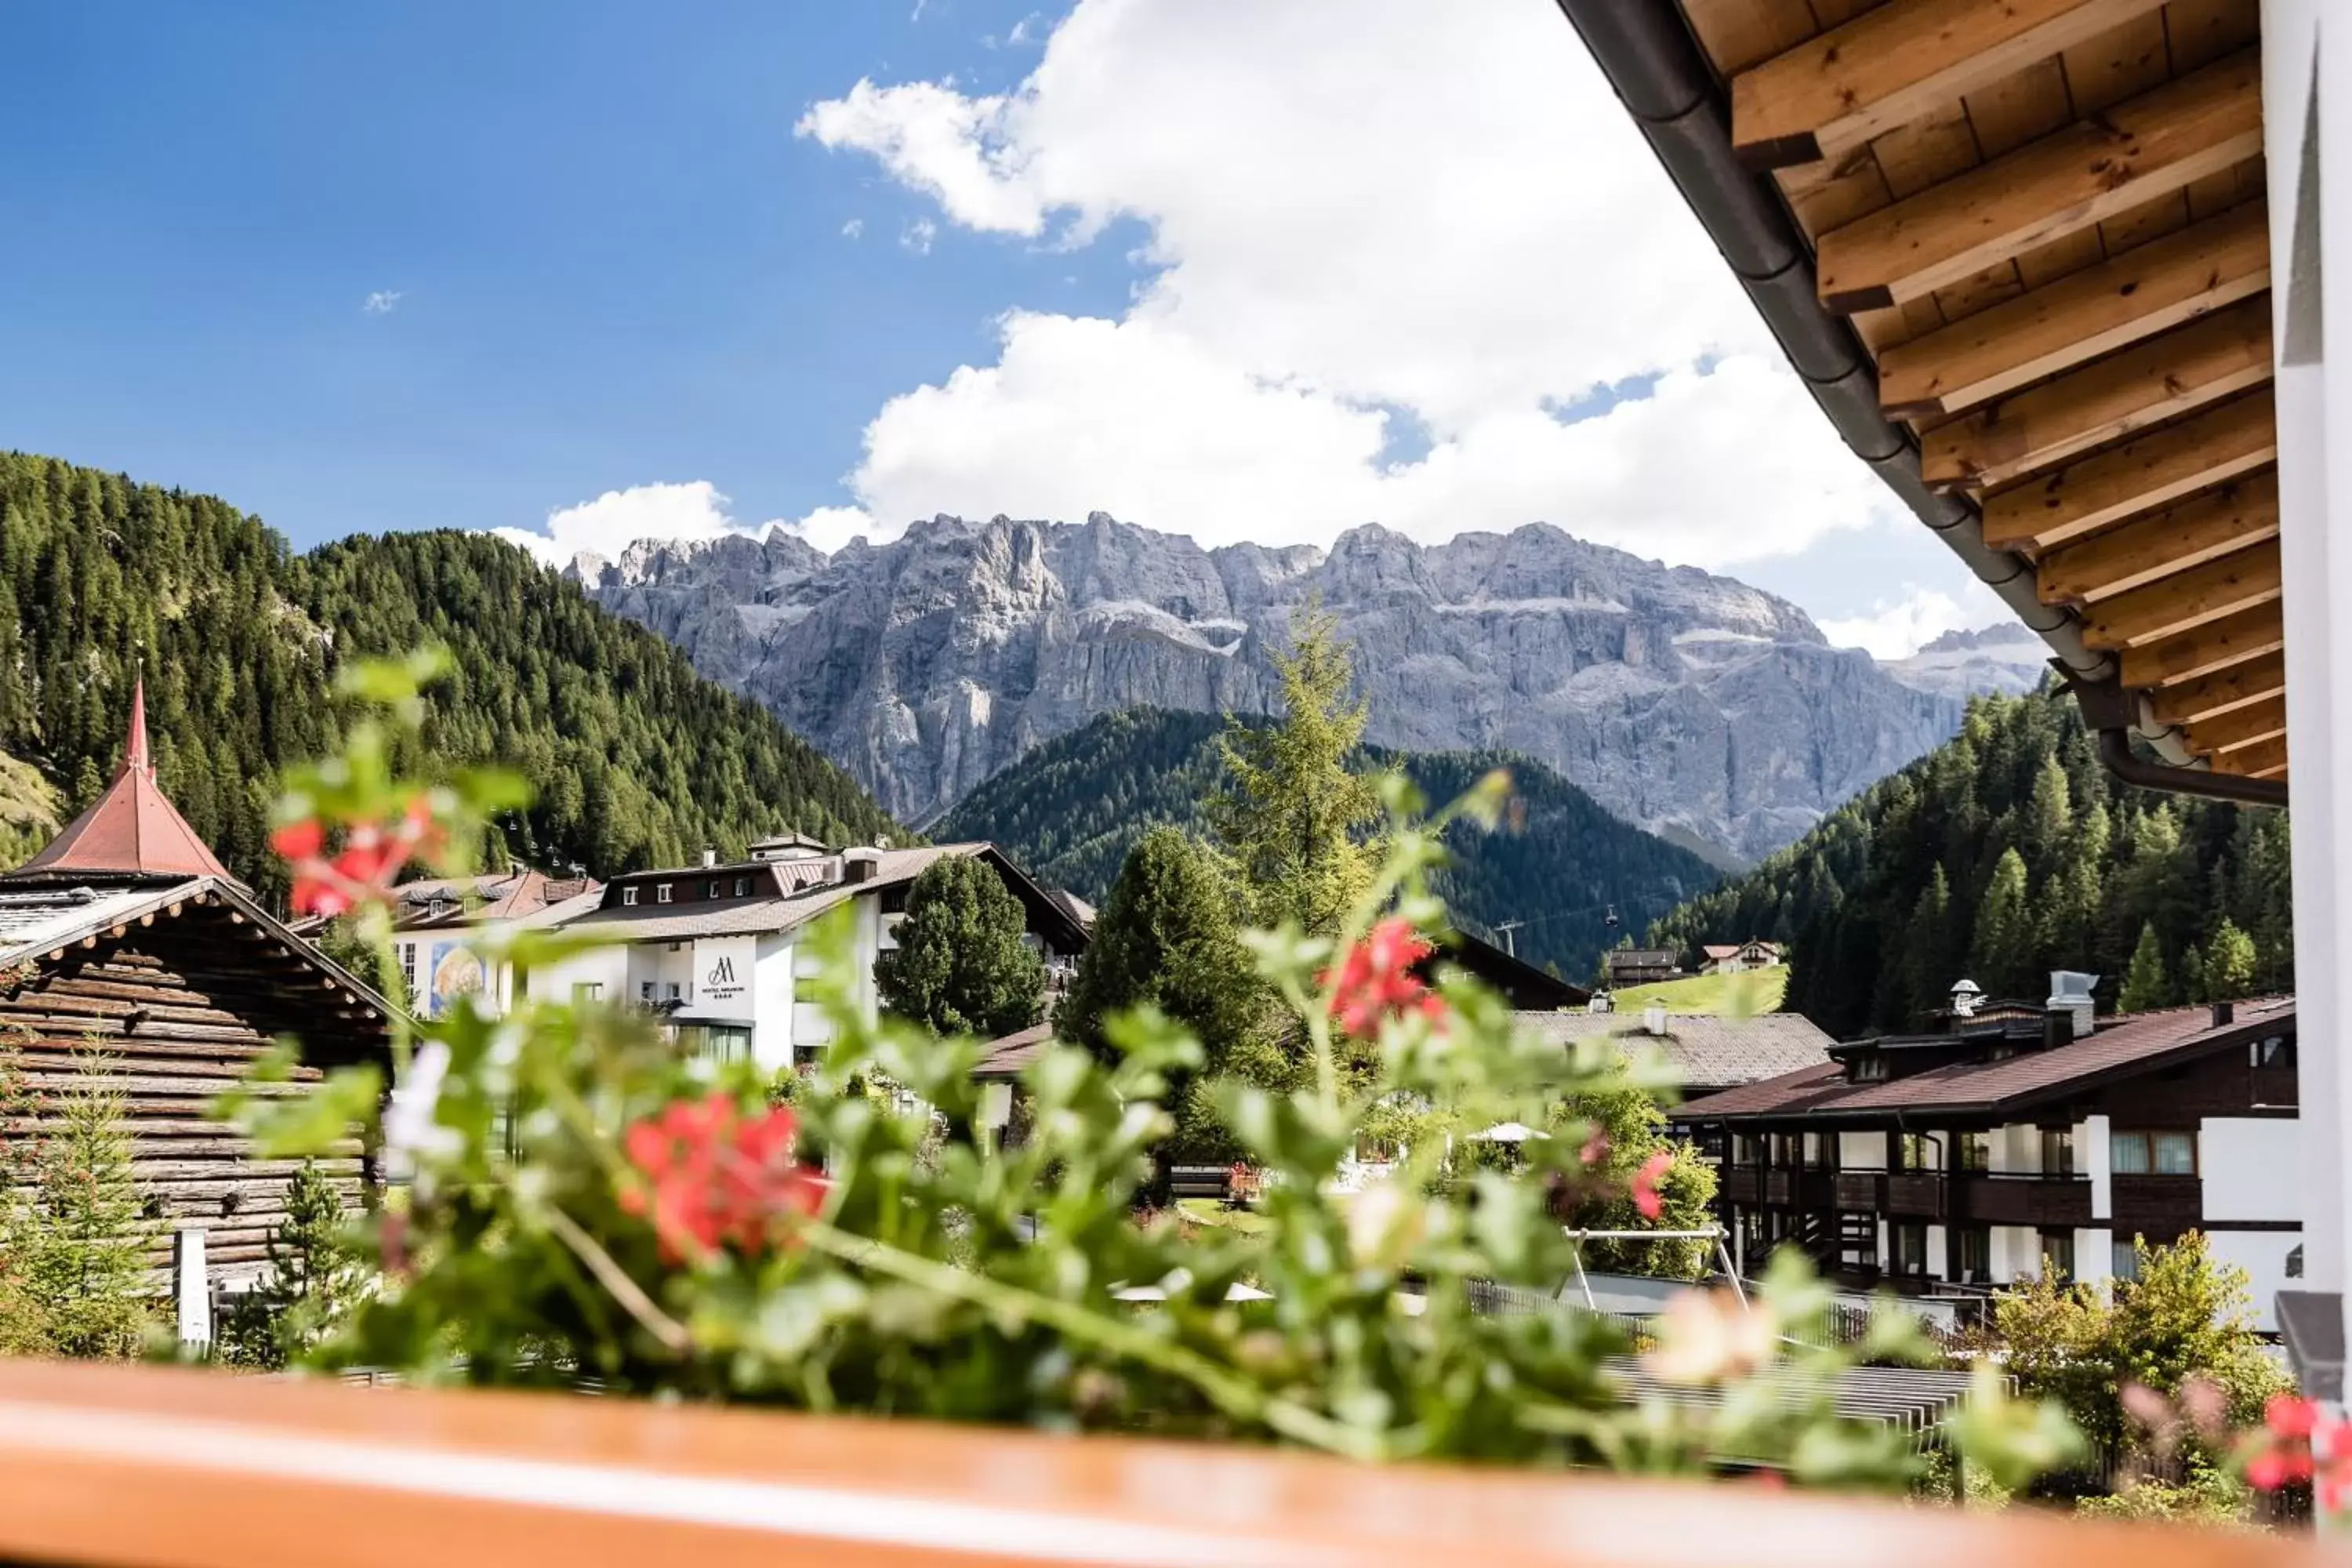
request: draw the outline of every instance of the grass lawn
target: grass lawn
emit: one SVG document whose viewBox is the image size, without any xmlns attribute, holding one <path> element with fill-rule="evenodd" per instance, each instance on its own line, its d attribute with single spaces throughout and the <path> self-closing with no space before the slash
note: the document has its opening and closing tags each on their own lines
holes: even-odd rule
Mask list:
<svg viewBox="0 0 2352 1568">
<path fill-rule="evenodd" d="M 1788 968 L 1784 965 L 1737 973 L 1703 975 L 1622 989 L 1613 993 L 1614 1008 L 1621 1013 L 1636 1012 L 1651 1005 L 1663 1005 L 1671 1012 L 1693 1014 L 1743 1015 L 1776 1011 L 1780 1007 L 1788 982 Z"/>
<path fill-rule="evenodd" d="M 1244 1209 L 1229 1209 L 1214 1198 L 1183 1198 L 1177 1201 L 1176 1207 L 1186 1217 L 1202 1224 L 1235 1229 L 1245 1234 L 1262 1232 L 1269 1226 L 1267 1220 Z"/>
</svg>

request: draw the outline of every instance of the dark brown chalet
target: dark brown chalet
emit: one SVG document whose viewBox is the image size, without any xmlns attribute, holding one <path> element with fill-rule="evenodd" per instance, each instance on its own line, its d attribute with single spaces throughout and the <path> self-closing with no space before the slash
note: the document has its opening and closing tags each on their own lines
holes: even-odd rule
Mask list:
<svg viewBox="0 0 2352 1568">
<path fill-rule="evenodd" d="M 207 1106 L 282 1034 L 299 1041 L 303 1058 L 289 1081 L 262 1092 L 299 1096 L 331 1065 L 387 1055 L 387 1011 L 380 997 L 271 915 L 219 863 L 159 789 L 148 751 L 142 692 L 135 689 L 123 763 L 107 791 L 30 861 L 0 876 L 0 1050 L 20 1066 L 26 1099 L 0 1128 L 0 1138 L 37 1138 L 50 1115 L 45 1101 L 76 1085 L 88 1052 L 102 1053 L 109 1077 L 124 1090 L 131 1126 L 134 1167 L 159 1268 L 166 1264 L 179 1229 L 205 1228 L 208 1270 L 216 1282 L 249 1277 L 283 1208 L 283 1188 L 296 1163 L 259 1160 L 234 1130 L 206 1118 Z M 326 1173 L 352 1200 L 362 1192 L 362 1152 L 354 1142 L 323 1163 Z"/>
<path fill-rule="evenodd" d="M 1745 1268 L 1755 1268 L 1770 1247 L 1796 1244 L 1843 1283 L 1964 1299 L 2040 1273 L 2045 1266 L 2092 1280 L 2131 1268 L 2135 1237 L 2158 1244 L 2200 1229 L 2221 1258 L 2247 1269 L 2266 1326 L 2272 1296 L 2301 1273 L 2295 1023 L 2293 998 L 2267 998 L 2093 1019 L 2087 1005 L 1994 1004 L 1970 1008 L 1968 995 L 1928 1033 L 1864 1037 L 1835 1047 L 1829 1062 L 1690 1101 L 1674 1118 L 1720 1159 L 1718 1207 Z"/>
</svg>

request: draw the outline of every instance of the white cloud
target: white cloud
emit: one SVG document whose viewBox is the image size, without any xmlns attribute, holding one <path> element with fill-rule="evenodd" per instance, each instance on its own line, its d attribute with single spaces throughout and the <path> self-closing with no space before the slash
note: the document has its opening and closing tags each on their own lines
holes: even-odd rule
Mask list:
<svg viewBox="0 0 2352 1568">
<path fill-rule="evenodd" d="M 898 242 L 902 247 L 919 255 L 926 255 L 929 253 L 937 235 L 937 225 L 929 218 L 918 218 L 908 225 L 901 232 Z"/>
<path fill-rule="evenodd" d="M 707 479 L 678 483 L 652 483 L 605 492 L 592 500 L 551 510 L 540 529 L 499 528 L 494 535 L 530 551 L 546 563 L 562 566 L 584 552 L 613 561 L 634 544 L 645 541 L 704 542 L 731 535 L 761 538 L 775 531 L 795 534 L 830 554 L 853 536 L 872 531 L 872 520 L 856 508 L 822 507 L 802 519 L 744 524 L 729 513 L 730 499 Z"/>
<path fill-rule="evenodd" d="M 840 230 L 842 236 L 854 239 L 862 235 L 864 225 L 862 218 L 853 217 L 844 223 Z"/>
<path fill-rule="evenodd" d="M 392 313 L 404 297 L 404 290 L 376 290 L 369 293 L 362 302 L 362 310 L 365 314 L 381 316 Z"/>
<path fill-rule="evenodd" d="M 875 532 L 874 519 L 857 508 L 820 507 L 803 519 L 771 522 L 762 533 L 785 533 L 796 536 L 828 555 L 842 547 L 853 538 Z"/>
<path fill-rule="evenodd" d="M 1972 579 L 1960 597 L 1906 583 L 1903 598 L 1879 601 L 1869 615 L 1821 622 L 1822 630 L 1834 646 L 1863 648 L 1881 659 L 1903 658 L 1916 652 L 1926 643 L 1945 632 L 1974 629 L 2012 618 L 2013 613 L 1987 587 Z"/>
</svg>

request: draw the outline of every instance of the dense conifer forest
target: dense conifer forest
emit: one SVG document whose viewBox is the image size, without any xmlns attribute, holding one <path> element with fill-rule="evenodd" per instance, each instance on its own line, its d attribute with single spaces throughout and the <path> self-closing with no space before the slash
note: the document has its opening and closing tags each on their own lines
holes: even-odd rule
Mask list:
<svg viewBox="0 0 2352 1568">
<path fill-rule="evenodd" d="M 2021 698 L 1979 698 L 1955 740 L 1861 795 L 1797 842 L 1658 921 L 1652 939 L 1685 948 L 1753 935 L 1794 942 L 1788 1002 L 1834 1035 L 1915 1027 L 1964 974 L 1993 995 L 2041 999 L 2053 968 L 2099 973 L 2101 1006 L 2140 1007 L 2293 988 L 2287 814 L 2117 786 L 2102 767 L 2071 697 L 2048 689 Z"/>
<path fill-rule="evenodd" d="M 332 747 L 344 718 L 331 695 L 335 667 L 352 657 L 401 653 L 430 639 L 451 650 L 457 671 L 434 696 L 423 742 L 445 761 L 512 765 L 537 787 L 537 805 L 508 826 L 503 849 L 549 869 L 577 863 L 598 874 L 688 859 L 709 844 L 733 853 L 760 834 L 791 828 L 835 841 L 863 841 L 898 830 L 849 776 L 757 706 L 699 678 L 683 655 L 651 633 L 601 610 L 520 550 L 487 536 L 444 531 L 352 538 L 297 555 L 277 533 L 226 503 L 35 456 L 0 452 L 0 752 L 35 765 L 56 787 L 55 810 L 78 811 L 110 777 L 120 752 L 134 670 L 142 668 L 161 783 L 196 829 L 239 875 L 273 892 L 279 881 L 265 841 L 278 767 Z M 25 822 L 26 772 L 0 770 L 17 810 L 0 809 L 0 853 L 11 864 L 36 847 L 46 827 Z"/>
<path fill-rule="evenodd" d="M 1591 975 L 1601 949 L 1720 879 L 1718 871 L 1696 855 L 1621 821 L 1556 772 L 1528 759 L 1501 752 L 1398 753 L 1367 746 L 1360 764 L 1366 770 L 1401 764 L 1434 805 L 1453 800 L 1495 766 L 1512 770 L 1519 800 L 1511 826 L 1489 835 L 1464 824 L 1452 834 L 1456 861 L 1444 874 L 1441 892 L 1474 930 L 1513 919 L 1528 922 L 1514 935 L 1518 953 L 1580 983 Z M 988 781 L 930 829 L 938 839 L 992 838 L 1046 881 L 1101 901 L 1130 847 L 1154 823 L 1199 828 L 1204 802 L 1225 784 L 1216 740 L 1223 721 L 1216 715 L 1143 708 L 1107 714 L 1033 751 Z M 1605 921 L 1613 905 L 1622 924 L 1613 931 Z"/>
</svg>

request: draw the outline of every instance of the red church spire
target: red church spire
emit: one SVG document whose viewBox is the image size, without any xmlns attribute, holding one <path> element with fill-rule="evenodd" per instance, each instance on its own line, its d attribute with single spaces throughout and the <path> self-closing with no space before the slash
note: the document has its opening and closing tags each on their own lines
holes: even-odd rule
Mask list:
<svg viewBox="0 0 2352 1568">
<path fill-rule="evenodd" d="M 181 879 L 204 876 L 229 879 L 229 874 L 161 791 L 155 778 L 143 708 L 143 679 L 135 679 L 121 768 L 105 792 L 40 852 L 13 872 L 0 873 L 1 879 L 55 878 L 83 875 L 145 879 Z"/>
<path fill-rule="evenodd" d="M 123 773 L 138 771 L 152 779 L 153 775 L 143 704 L 143 674 L 134 679 L 128 733 L 122 764 Z"/>
</svg>

